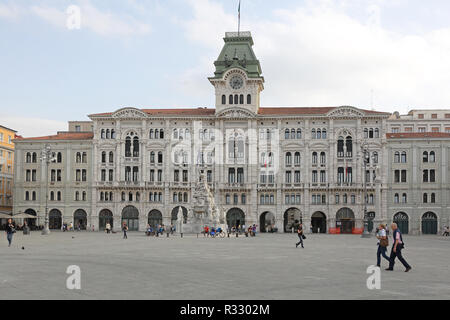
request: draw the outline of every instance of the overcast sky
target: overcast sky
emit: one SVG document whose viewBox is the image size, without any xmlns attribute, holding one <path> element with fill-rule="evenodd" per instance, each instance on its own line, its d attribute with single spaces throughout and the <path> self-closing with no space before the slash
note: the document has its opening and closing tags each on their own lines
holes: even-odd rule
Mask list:
<svg viewBox="0 0 450 320">
<path fill-rule="evenodd" d="M 111 111 L 127 106 L 141 108 L 214 106 L 214 90 L 206 78 L 214 73 L 213 63 L 221 51 L 225 31 L 237 31 L 237 0 L 0 0 L 0 124 L 16 129 L 23 136 L 34 136 L 54 133 L 58 130 L 67 130 L 67 120 L 87 120 L 87 114 Z M 302 107 L 351 105 L 364 108 L 405 113 L 412 108 L 450 108 L 450 0 L 286 0 L 280 1 L 258 0 L 241 0 L 241 30 L 251 30 L 255 43 L 254 50 L 261 63 L 266 82 L 261 106 L 297 106 Z M 66 11 L 70 5 L 77 5 L 81 10 L 81 30 L 69 30 L 66 25 L 68 15 Z"/>
</svg>

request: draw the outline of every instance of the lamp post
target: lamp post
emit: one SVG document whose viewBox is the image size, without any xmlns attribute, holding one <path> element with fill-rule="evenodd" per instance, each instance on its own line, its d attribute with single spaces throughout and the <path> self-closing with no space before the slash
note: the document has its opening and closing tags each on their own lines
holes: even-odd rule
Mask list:
<svg viewBox="0 0 450 320">
<path fill-rule="evenodd" d="M 361 147 L 363 157 L 364 167 L 364 200 L 363 198 L 364 204 L 364 228 L 363 232 L 361 236 L 363 238 L 368 238 L 372 237 L 368 229 L 368 225 L 369 223 L 367 215 L 367 201 L 368 203 L 367 194 L 367 164 L 369 163 L 370 159 L 370 152 L 369 152 L 367 143 L 364 143 Z"/>
<path fill-rule="evenodd" d="M 49 179 L 49 163 L 54 161 L 55 160 L 50 146 L 49 145 L 45 145 L 45 146 L 41 153 L 41 161 L 45 162 L 46 164 L 46 192 L 45 213 L 45 223 L 44 228 L 42 231 L 42 235 L 48 235 L 50 234 L 49 225 L 48 204 Z"/>
</svg>

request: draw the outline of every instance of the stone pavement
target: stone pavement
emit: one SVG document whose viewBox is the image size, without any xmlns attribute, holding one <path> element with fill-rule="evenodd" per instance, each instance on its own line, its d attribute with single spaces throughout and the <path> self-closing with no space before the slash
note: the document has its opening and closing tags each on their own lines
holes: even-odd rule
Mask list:
<svg viewBox="0 0 450 320">
<path fill-rule="evenodd" d="M 376 264 L 376 238 L 362 239 L 356 235 L 306 235 L 305 249 L 295 248 L 296 236 L 292 234 L 258 234 L 256 238 L 235 237 L 213 239 L 193 236 L 149 238 L 140 233 L 129 233 L 128 240 L 123 240 L 121 234 L 111 234 L 83 232 L 53 232 L 48 238 L 35 231 L 31 236 L 15 235 L 12 248 L 8 248 L 5 233 L 0 233 L 0 299 L 215 299 L 450 299 L 450 237 L 426 236 L 405 236 L 406 249 L 403 254 L 414 269 L 409 273 L 403 273 L 404 269 L 398 261 L 394 272 L 383 271 L 388 262 L 382 261 L 381 290 L 369 290 L 366 285 L 367 267 Z M 81 269 L 81 290 L 67 290 L 66 285 L 66 270 L 69 265 L 78 265 Z"/>
</svg>

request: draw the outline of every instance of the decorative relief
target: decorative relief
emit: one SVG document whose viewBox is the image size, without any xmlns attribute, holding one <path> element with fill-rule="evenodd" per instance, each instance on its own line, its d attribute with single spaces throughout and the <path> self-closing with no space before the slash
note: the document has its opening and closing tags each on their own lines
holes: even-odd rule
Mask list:
<svg viewBox="0 0 450 320">
<path fill-rule="evenodd" d="M 218 114 L 218 117 L 227 118 L 237 118 L 241 119 L 254 118 L 255 116 L 254 114 L 246 110 L 242 109 L 227 109 Z"/>
<path fill-rule="evenodd" d="M 328 113 L 328 116 L 332 118 L 361 118 L 365 116 L 365 114 L 357 109 L 353 107 L 340 107 L 335 109 Z"/>
<path fill-rule="evenodd" d="M 129 118 L 136 119 L 147 118 L 147 114 L 137 109 L 131 108 L 127 108 L 119 110 L 118 111 L 114 113 L 112 117 L 115 118 Z"/>
</svg>

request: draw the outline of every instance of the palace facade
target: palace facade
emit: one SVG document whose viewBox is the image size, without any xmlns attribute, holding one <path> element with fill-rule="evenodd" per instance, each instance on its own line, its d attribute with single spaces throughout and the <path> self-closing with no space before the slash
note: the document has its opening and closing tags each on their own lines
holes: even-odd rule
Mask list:
<svg viewBox="0 0 450 320">
<path fill-rule="evenodd" d="M 14 213 L 24 212 L 38 216 L 36 224 L 44 224 L 47 189 L 50 227 L 57 230 L 64 223 L 80 223 L 83 228 L 102 230 L 108 221 L 117 231 L 125 221 L 131 230 L 144 230 L 147 225 L 175 223 L 180 206 L 186 223 L 191 219 L 201 197 L 196 190 L 201 180 L 205 179 L 214 196 L 214 201 L 228 225 L 258 225 L 261 231 L 290 232 L 294 220 L 302 220 L 306 229 L 324 233 L 362 233 L 365 211 L 370 221 L 369 228 L 374 228 L 374 224 L 397 221 L 405 234 L 435 234 L 445 225 L 450 225 L 449 157 L 450 153 L 450 110 L 415 110 L 404 116 L 347 106 L 303 108 L 260 107 L 260 94 L 264 87 L 261 65 L 253 50 L 253 41 L 250 32 L 226 33 L 224 46 L 216 62 L 214 75 L 208 79 L 215 89 L 216 108 L 174 109 L 140 109 L 128 107 L 111 112 L 89 115 L 90 122 L 70 122 L 68 131 L 53 136 L 15 139 Z M 47 172 L 46 163 L 40 160 L 41 152 L 47 144 L 55 156 Z"/>
</svg>

